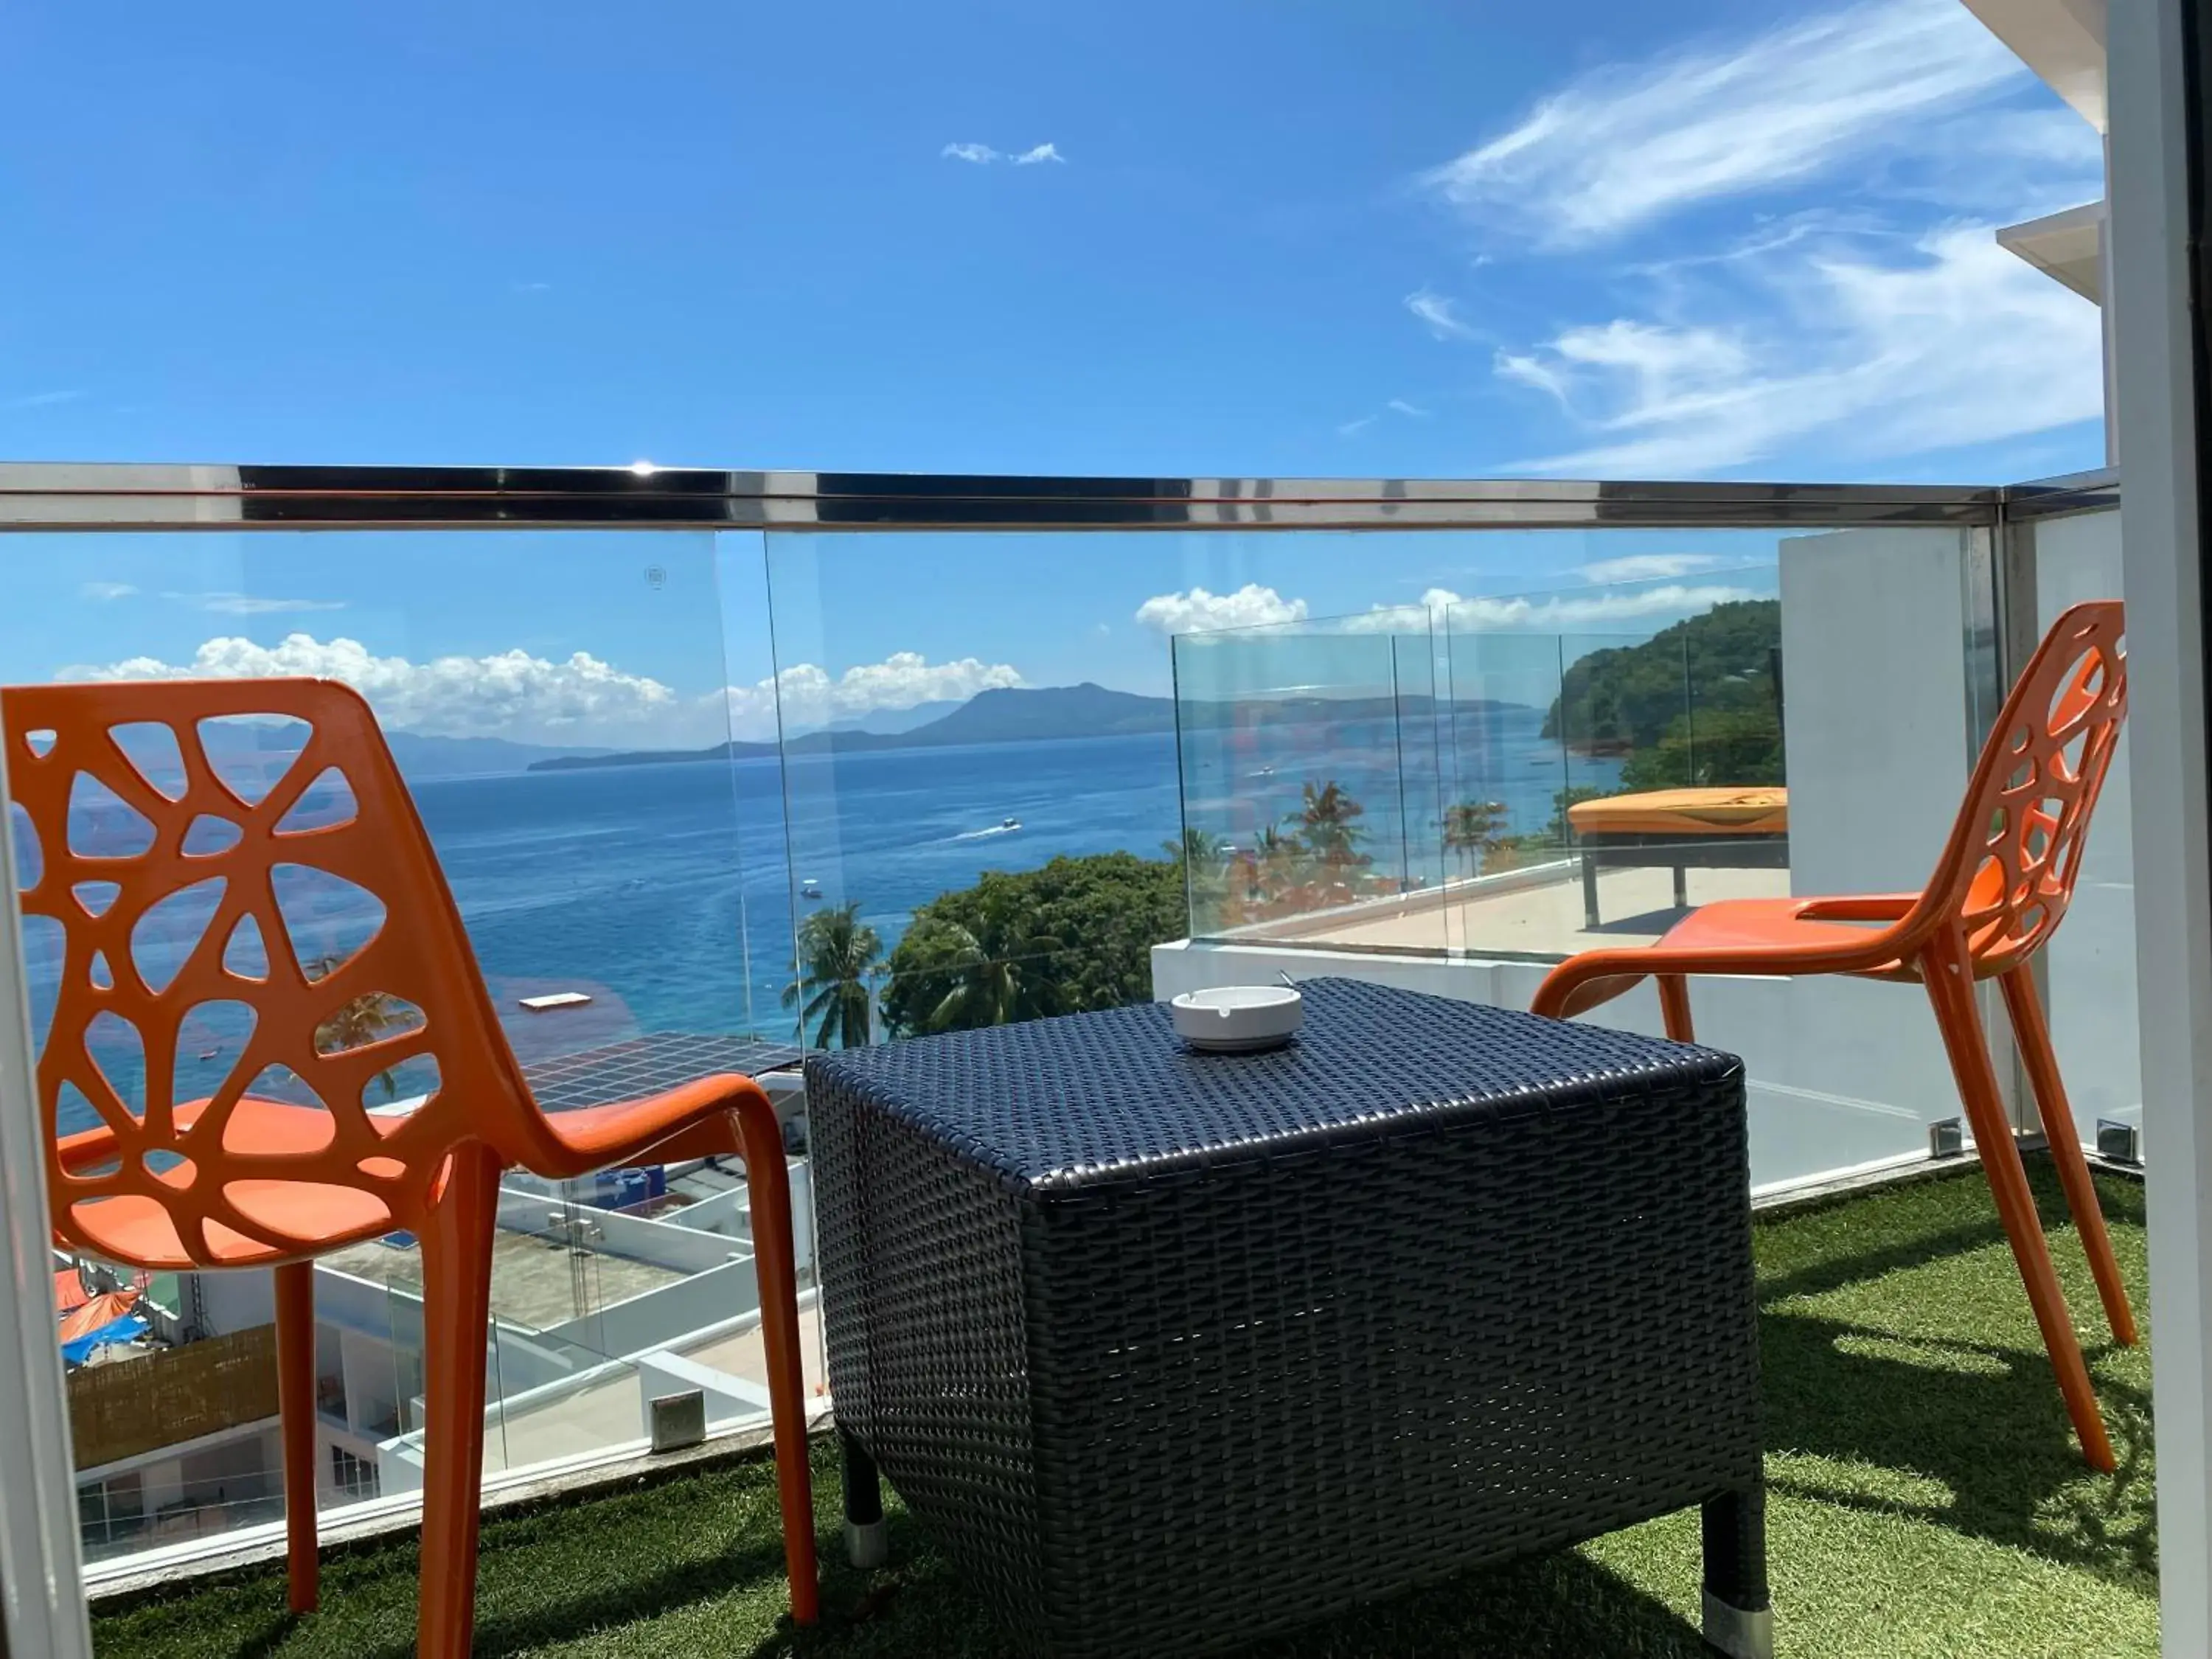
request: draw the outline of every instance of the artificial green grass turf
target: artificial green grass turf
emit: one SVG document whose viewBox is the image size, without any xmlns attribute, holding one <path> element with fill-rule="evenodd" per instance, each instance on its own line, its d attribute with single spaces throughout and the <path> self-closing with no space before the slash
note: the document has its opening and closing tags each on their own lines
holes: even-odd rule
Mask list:
<svg viewBox="0 0 2212 1659">
<path fill-rule="evenodd" d="M 2053 1246 L 2122 1463 L 2118 1475 L 2099 1476 L 2081 1463 L 1984 1182 L 1971 1170 L 1763 1222 L 1756 1228 L 1769 1449 L 1770 1546 L 1778 1653 L 1806 1659 L 2154 1656 L 2157 1640 L 2148 1350 L 2112 1347 L 2072 1228 L 2053 1227 Z M 893 1506 L 891 1569 L 866 1577 L 842 1566 L 834 1454 L 817 1447 L 814 1473 L 825 1576 L 822 1625 L 799 1633 L 787 1624 L 772 1467 L 763 1459 L 488 1523 L 479 1587 L 478 1654 L 602 1659 L 702 1655 L 1000 1659 L 1012 1653 L 920 1527 Z M 1250 1659 L 1598 1659 L 1705 1654 L 1694 1632 L 1699 1576 L 1697 1516 L 1691 1511 L 1539 1560 L 1476 1573 L 1249 1651 Z M 295 1622 L 274 1568 L 161 1593 L 95 1620 L 100 1659 L 400 1658 L 412 1651 L 416 1548 L 397 1542 L 333 1554 L 323 1569 L 323 1611 Z M 2147 1314 L 2141 1187 L 2100 1178 L 2100 1194 L 2139 1316 Z M 2065 1214 L 2047 1164 L 2030 1160 L 2045 1219 Z"/>
</svg>

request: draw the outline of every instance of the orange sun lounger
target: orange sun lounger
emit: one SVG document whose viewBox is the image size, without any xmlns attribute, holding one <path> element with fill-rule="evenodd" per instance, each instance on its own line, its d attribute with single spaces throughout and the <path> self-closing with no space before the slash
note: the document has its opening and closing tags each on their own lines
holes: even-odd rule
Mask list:
<svg viewBox="0 0 2212 1659">
<path fill-rule="evenodd" d="M 1677 909 L 1687 908 L 1686 875 L 1687 867 L 1787 868 L 1787 788 L 1772 787 L 1687 787 L 1634 793 L 1583 801 L 1570 807 L 1566 817 L 1580 854 L 1587 927 L 1595 930 L 1601 924 L 1596 886 L 1600 870 L 1611 867 L 1671 867 L 1674 872 L 1673 902 Z"/>
</svg>

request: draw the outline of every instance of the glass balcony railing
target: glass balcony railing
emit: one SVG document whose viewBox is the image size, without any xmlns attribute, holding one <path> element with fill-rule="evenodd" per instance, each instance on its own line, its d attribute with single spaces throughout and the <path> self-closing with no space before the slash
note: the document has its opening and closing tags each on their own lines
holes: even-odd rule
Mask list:
<svg viewBox="0 0 2212 1659">
<path fill-rule="evenodd" d="M 632 1097 L 711 1070 L 762 1069 L 793 1057 L 772 976 L 791 953 L 748 923 L 749 882 L 785 911 L 781 813 L 773 768 L 730 762 L 722 568 L 729 547 L 705 532 L 601 532 L 519 536 L 499 533 L 41 537 L 19 541 L 67 647 L 16 633 L 5 642 L 7 680 L 304 674 L 343 678 L 369 694 L 455 897 L 507 1038 L 549 1109 Z M 706 1388 L 716 1427 L 766 1419 L 766 1397 L 742 1166 L 689 1161 L 554 1186 L 510 1175 L 494 1249 L 486 1477 L 641 1444 L 651 1398 L 681 1386 Z M 87 1550 L 103 1560 L 155 1548 L 204 1549 L 283 1512 L 273 1372 L 273 1290 L 267 1273 L 181 1273 L 120 1291 L 131 1315 L 70 1359 Z M 423 1335 L 419 1242 L 398 1231 L 327 1255 L 316 1263 L 318 1498 L 327 1508 L 401 1496 L 420 1486 Z M 378 901 L 303 864 L 276 888 L 289 945 L 311 976 L 343 959 L 386 919 Z M 174 1098 L 205 1097 L 228 1077 L 247 1030 L 242 1005 L 208 1004 L 189 1014 L 176 1042 Z M 225 781 L 257 800 L 298 758 L 299 728 L 250 720 L 207 735 L 210 763 Z M 131 939 L 142 970 L 173 974 L 208 926 L 210 899 L 152 911 Z M 149 1063 L 137 1032 L 118 1022 L 93 1036 L 94 1059 L 130 1108 L 142 1109 Z M 62 961 L 58 924 L 27 919 L 33 1023 L 42 1037 Z M 370 1110 L 404 1115 L 436 1086 L 434 1066 L 410 1061 L 370 1086 Z M 136 815 L 120 801 L 86 796 L 72 820 L 90 843 L 130 850 Z M 372 997 L 352 1014 L 360 1037 L 405 1028 L 410 1007 Z M 178 785 L 180 757 L 150 739 L 128 757 L 156 787 Z M 347 817 L 352 804 L 318 784 L 289 827 Z M 313 1091 L 289 1074 L 254 1079 L 253 1093 L 313 1105 Z M 64 1133 L 96 1122 L 89 1102 L 64 1098 Z M 635 750 L 672 757 L 648 766 L 599 765 Z M 561 594 L 558 605 L 520 603 L 532 587 Z M 794 1152 L 793 1185 L 804 1203 L 805 1158 Z"/>
<path fill-rule="evenodd" d="M 1549 596 L 1401 608 L 1381 633 L 1368 617 L 1187 634 L 1173 641 L 1193 936 L 1542 959 L 1658 931 L 1692 902 L 1787 893 L 1787 808 L 1781 698 L 1781 625 L 1771 565 L 1717 571 L 1699 585 L 1619 585 Z M 1610 612 L 1656 616 L 1651 626 L 1606 635 L 1504 628 L 1501 617 Z"/>
<path fill-rule="evenodd" d="M 2008 538 L 1998 492 L 1733 486 L 1100 484 L 759 475 L 543 475 L 538 487 L 434 475 L 339 494 L 185 480 L 173 500 L 18 471 L 0 474 L 0 517 L 22 580 L 0 647 L 5 681 L 313 673 L 356 684 L 374 706 L 450 883 L 508 1039 L 550 1109 L 627 1097 L 704 1070 L 785 1066 L 801 1051 L 1149 1000 L 1203 986 L 1341 973 L 1524 1008 L 1552 963 L 1589 945 L 1636 945 L 1717 898 L 1911 889 L 1926 878 L 2004 674 L 2064 602 L 2118 589 L 2116 518 L 2050 500 Z M 710 1159 L 552 1184 L 514 1173 L 503 1188 L 488 1328 L 487 1480 L 635 1450 L 655 1395 L 700 1387 L 717 1430 L 766 1417 L 744 1173 Z M 57 1273 L 129 1300 L 133 1319 L 71 1367 L 84 1540 L 94 1557 L 207 1548 L 282 1510 L 269 1371 L 270 1280 L 252 1272 L 118 1279 L 58 1257 Z M 1697 988 L 1701 1037 L 1744 1054 L 1753 1085 L 1753 1182 L 1764 1189 L 1922 1160 L 1957 1101 L 1933 1028 L 1893 986 L 1736 978 Z M 422 1480 L 422 1316 L 418 1243 L 398 1233 L 326 1257 L 315 1272 L 320 1504 L 402 1501 Z M 2124 772 L 2106 794 L 2077 909 L 2048 956 L 2049 1000 L 2086 1138 L 2140 1121 L 2140 1083 L 2106 1060 L 2134 1023 Z M 778 1081 L 797 1208 L 807 1381 L 817 1389 L 804 1097 Z M 284 918 L 307 961 L 343 954 L 365 921 L 341 894 L 303 892 Z M 179 1092 L 222 1078 L 237 1037 L 212 1010 L 179 1041 Z M 289 765 L 297 742 L 264 723 L 229 732 L 219 763 L 248 781 Z M 27 942 L 34 1018 L 51 1018 L 58 942 L 34 925 Z M 1596 1017 L 1656 1030 L 1648 987 Z M 188 908 L 144 944 L 175 957 L 196 938 Z M 378 1107 L 404 1113 L 428 1085 L 394 1074 Z M 144 1081 L 126 1042 L 100 1058 L 124 1089 Z M 128 832 L 109 802 L 85 802 L 88 836 Z"/>
</svg>

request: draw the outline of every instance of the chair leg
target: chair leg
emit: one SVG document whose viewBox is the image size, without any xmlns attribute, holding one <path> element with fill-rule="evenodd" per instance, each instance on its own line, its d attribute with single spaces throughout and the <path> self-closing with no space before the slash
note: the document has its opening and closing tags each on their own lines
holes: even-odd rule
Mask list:
<svg viewBox="0 0 2212 1659">
<path fill-rule="evenodd" d="M 480 1145 L 466 1145 L 454 1152 L 444 1191 L 431 1206 L 421 1237 L 424 1303 L 425 1461 L 418 1622 L 418 1659 L 465 1659 L 472 1644 L 479 1522 L 491 1255 L 501 1165 L 495 1155 Z"/>
<path fill-rule="evenodd" d="M 1679 975 L 1655 975 L 1663 1014 L 1667 1036 L 1673 1041 L 1686 1043 L 1695 1042 L 1694 1028 L 1686 977 Z"/>
<path fill-rule="evenodd" d="M 1963 951 L 1941 945 L 1929 949 L 1922 963 L 1923 975 L 1992 1193 L 2065 1402 L 2087 1462 L 2102 1472 L 2117 1467 L 2071 1318 L 2056 1274 L 2013 1133 L 2007 1120 L 1975 1002 L 1973 982 Z"/>
<path fill-rule="evenodd" d="M 2136 1328 L 2060 1073 L 2044 1011 L 2025 964 L 2001 975 L 2000 983 L 2033 1088 L 2050 1150 L 2094 1278 L 2113 1337 L 2124 1346 L 2137 1342 Z"/>
<path fill-rule="evenodd" d="M 818 1617 L 817 1570 L 805 1394 L 798 1323 L 792 1206 L 781 1132 L 772 1107 L 756 1098 L 737 1109 L 744 1146 L 781 1504 L 793 1619 L 798 1626 L 812 1626 Z"/>
<path fill-rule="evenodd" d="M 295 1614 L 313 1612 L 319 1601 L 319 1572 L 316 1498 L 318 1469 L 316 1449 L 316 1363 L 312 1262 L 282 1265 L 274 1270 L 278 1385 L 287 1535 L 289 1606 Z"/>
</svg>

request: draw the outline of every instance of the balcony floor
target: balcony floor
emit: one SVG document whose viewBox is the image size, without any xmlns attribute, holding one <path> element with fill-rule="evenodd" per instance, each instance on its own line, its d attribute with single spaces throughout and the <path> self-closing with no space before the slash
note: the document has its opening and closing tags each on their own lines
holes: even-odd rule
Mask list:
<svg viewBox="0 0 2212 1659">
<path fill-rule="evenodd" d="M 1768 1419 L 1771 1572 L 1781 1650 L 1823 1659 L 2156 1655 L 2157 1620 L 2148 1349 L 2117 1350 L 2104 1340 L 2093 1285 L 2070 1227 L 2052 1233 L 2078 1327 L 2098 1336 L 2090 1359 L 2122 1464 L 2118 1476 L 2096 1476 L 2081 1463 L 1984 1182 L 1971 1170 L 1761 1220 L 1756 1228 Z M 647 1655 L 1006 1656 L 1009 1651 L 917 1523 L 893 1510 L 893 1569 L 870 1580 L 842 1567 L 834 1455 L 818 1446 L 816 1474 L 826 1577 L 822 1626 L 797 1637 L 787 1625 L 771 1467 L 756 1459 L 611 1497 L 495 1520 L 484 1531 L 478 1652 L 608 1659 Z M 1248 1652 L 1252 1659 L 1380 1659 L 1509 1654 L 1525 1659 L 1704 1655 L 1692 1625 L 1699 1582 L 1694 1511 L 1536 1561 L 1478 1573 Z M 398 1658 L 412 1651 L 416 1551 L 388 1543 L 328 1560 L 321 1613 L 296 1622 L 285 1616 L 281 1573 L 262 1571 L 166 1589 L 94 1621 L 100 1659 L 235 1659 L 265 1655 Z M 2139 1312 L 2145 1310 L 2142 1188 L 2103 1177 L 2100 1188 Z M 2045 1218 L 2065 1213 L 2048 1166 L 2030 1161 Z"/>
<path fill-rule="evenodd" d="M 1366 917 L 1317 915 L 1307 922 L 1277 924 L 1267 932 L 1308 945 L 1559 957 L 1591 949 L 1640 945 L 1655 941 L 1686 912 L 1674 906 L 1672 872 L 1667 868 L 1629 868 L 1604 870 L 1599 876 L 1600 923 L 1589 927 L 1580 878 L 1566 876 L 1540 885 L 1484 890 L 1441 904 Z M 1790 897 L 1791 877 L 1786 869 L 1692 868 L 1686 872 L 1686 893 L 1690 908 L 1725 899 Z"/>
</svg>

